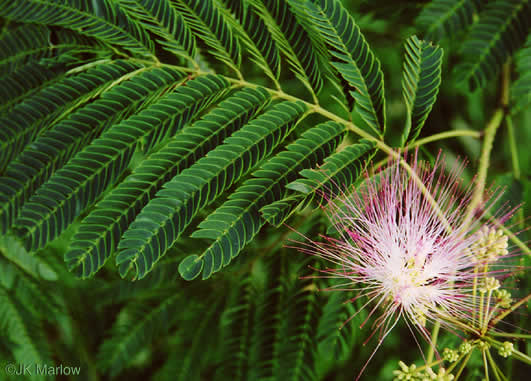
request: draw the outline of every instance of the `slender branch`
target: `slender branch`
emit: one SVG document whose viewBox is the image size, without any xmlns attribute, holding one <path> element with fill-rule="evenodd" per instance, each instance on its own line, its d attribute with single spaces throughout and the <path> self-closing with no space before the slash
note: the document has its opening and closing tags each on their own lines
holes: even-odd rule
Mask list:
<svg viewBox="0 0 531 381">
<path fill-rule="evenodd" d="M 481 155 L 479 165 L 477 181 L 471 200 L 469 204 L 465 218 L 465 226 L 468 225 L 474 214 L 475 210 L 481 203 L 483 199 L 483 194 L 485 186 L 488 167 L 489 167 L 490 158 L 490 154 L 492 150 L 495 134 L 503 119 L 503 109 L 497 109 L 488 124 L 485 130 L 485 136 Z"/>
<path fill-rule="evenodd" d="M 520 169 L 517 146 L 514 131 L 513 124 L 511 116 L 507 113 L 505 120 L 507 128 L 511 154 L 513 172 L 515 180 L 519 180 L 521 176 Z"/>
<path fill-rule="evenodd" d="M 431 362 L 433 358 L 434 352 L 438 338 L 438 335 L 440 327 L 440 323 L 438 320 L 434 325 L 432 332 L 432 338 L 428 351 L 427 358 L 426 362 L 429 363 Z"/>
<path fill-rule="evenodd" d="M 465 227 L 469 223 L 474 214 L 475 209 L 481 204 L 486 181 L 487 171 L 489 166 L 490 156 L 492 150 L 495 134 L 503 119 L 504 114 L 508 107 L 509 101 L 510 73 L 510 63 L 505 63 L 503 67 L 501 79 L 501 91 L 498 109 L 494 113 L 485 130 L 485 138 L 479 164 L 477 183 L 470 203 L 467 210 L 467 214 L 465 220 Z"/>
<path fill-rule="evenodd" d="M 504 318 L 522 305 L 528 302 L 531 298 L 531 294 L 528 294 L 528 295 L 519 301 L 499 315 L 494 319 L 492 321 L 490 325 L 494 326 L 500 321 Z"/>
<path fill-rule="evenodd" d="M 462 130 L 458 130 L 448 131 L 432 135 L 416 141 L 408 146 L 408 148 L 415 148 L 433 142 L 456 137 L 466 137 L 481 138 L 481 132 L 474 130 L 468 130 L 464 129 Z M 381 167 L 388 162 L 389 158 L 383 159 L 374 165 L 373 166 L 373 170 L 377 169 Z"/>
<path fill-rule="evenodd" d="M 486 356 L 486 351 L 487 353 L 488 349 L 483 349 L 482 351 L 483 365 L 484 363 L 485 379 L 487 381 L 489 381 L 489 375 L 488 364 Z"/>
<path fill-rule="evenodd" d="M 469 137 L 478 138 L 481 136 L 481 132 L 474 130 L 468 130 L 465 129 L 461 130 L 456 130 L 448 131 L 432 135 L 416 141 L 407 147 L 413 148 L 436 141 L 442 140 L 455 137 L 464 137 L 468 136 Z"/>
<path fill-rule="evenodd" d="M 511 356 L 529 365 L 531 365 L 531 357 L 525 354 L 514 348 L 513 347 L 511 354 Z M 488 341 L 490 343 L 497 349 L 499 349 L 503 344 L 497 340 L 487 336 L 483 338 Z"/>
<path fill-rule="evenodd" d="M 502 332 L 495 332 L 491 331 L 490 333 L 489 331 L 489 335 L 493 336 L 510 338 L 521 339 L 531 339 L 531 334 L 508 333 Z"/>
<path fill-rule="evenodd" d="M 474 349 L 472 349 L 467 355 L 463 361 L 457 372 L 455 376 L 454 381 L 457 381 L 467 364 L 471 356 Z"/>
<path fill-rule="evenodd" d="M 487 358 L 490 364 L 492 369 L 493 369 L 493 373 L 497 381 L 504 381 L 507 379 L 506 378 L 501 371 L 492 357 L 492 356 L 489 350 L 486 350 Z"/>
</svg>

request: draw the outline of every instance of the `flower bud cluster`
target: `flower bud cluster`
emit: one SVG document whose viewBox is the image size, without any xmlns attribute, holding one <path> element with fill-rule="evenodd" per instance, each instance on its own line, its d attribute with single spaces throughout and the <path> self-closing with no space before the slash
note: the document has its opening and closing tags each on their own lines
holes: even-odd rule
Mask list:
<svg viewBox="0 0 531 381">
<path fill-rule="evenodd" d="M 492 277 L 486 277 L 484 281 L 484 285 L 478 290 L 482 293 L 491 292 L 499 289 L 500 287 L 500 283 L 496 278 Z"/>
<path fill-rule="evenodd" d="M 444 348 L 443 353 L 443 359 L 451 363 L 452 363 L 458 360 L 459 358 L 459 352 L 453 349 L 449 348 Z"/>
<path fill-rule="evenodd" d="M 472 344 L 470 342 L 466 341 L 465 341 L 461 343 L 459 347 L 459 352 L 464 355 L 468 354 L 473 348 Z"/>
<path fill-rule="evenodd" d="M 478 262 L 488 261 L 492 261 L 500 257 L 508 254 L 508 236 L 504 235 L 503 231 L 500 229 L 491 228 L 484 226 L 476 233 L 477 239 L 468 249 L 474 256 Z"/>
<path fill-rule="evenodd" d="M 399 360 L 399 365 L 400 369 L 393 372 L 395 376 L 394 379 L 396 381 L 408 380 L 415 381 L 451 381 L 454 379 L 454 375 L 447 373 L 445 369 L 441 367 L 437 374 L 429 367 L 421 370 L 417 369 L 415 364 L 408 366 L 403 362 Z"/>
<path fill-rule="evenodd" d="M 499 355 L 505 358 L 509 357 L 513 352 L 514 348 L 514 347 L 513 343 L 507 341 L 503 343 L 503 344 L 498 350 Z"/>
<path fill-rule="evenodd" d="M 496 290 L 495 295 L 497 299 L 497 302 L 501 308 L 509 308 L 512 302 L 511 294 L 506 290 L 500 289 L 502 290 Z"/>
</svg>

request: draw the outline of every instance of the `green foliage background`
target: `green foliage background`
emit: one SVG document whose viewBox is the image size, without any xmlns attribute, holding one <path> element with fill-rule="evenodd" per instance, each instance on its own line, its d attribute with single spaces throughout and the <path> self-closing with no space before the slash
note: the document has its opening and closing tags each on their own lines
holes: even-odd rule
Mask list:
<svg viewBox="0 0 531 381">
<path fill-rule="evenodd" d="M 486 183 L 507 187 L 500 203 L 523 204 L 508 225 L 524 243 L 530 238 L 525 230 L 531 196 L 529 143 L 531 139 L 531 6 L 528 0 L 337 1 L 273 0 L 0 0 L 0 332 L 0 363 L 81 366 L 81 380 L 354 380 L 374 349 L 375 339 L 364 345 L 371 332 L 370 324 L 360 330 L 366 310 L 340 329 L 362 303 L 345 303 L 353 294 L 320 292 L 330 281 L 306 277 L 327 265 L 284 246 L 290 239 L 301 240 L 284 223 L 313 238 L 327 231 L 327 219 L 318 207 L 317 188 L 333 184 L 355 185 L 367 164 L 387 158 L 386 147 L 418 146 L 421 157 L 433 161 L 441 149 L 450 164 L 456 157 L 468 158 L 464 183 L 469 183 L 478 170 L 485 128 L 496 108 L 505 115 L 493 143 Z M 419 349 L 405 324 L 390 334 L 370 363 L 362 379 L 390 379 L 399 359 L 409 363 L 421 359 Z M 499 358 L 511 379 L 523 379 L 523 365 Z M 529 277 L 520 276 L 513 297 L 523 297 L 529 288 Z M 462 378 L 475 381 L 482 363 L 478 357 Z M 525 328 L 527 310 L 507 322 Z M 457 339 L 449 334 L 442 342 L 449 346 Z M 18 379 L 5 373 L 1 367 L 0 380 Z M 530 353 L 523 342 L 518 343 L 520 351 Z"/>
</svg>

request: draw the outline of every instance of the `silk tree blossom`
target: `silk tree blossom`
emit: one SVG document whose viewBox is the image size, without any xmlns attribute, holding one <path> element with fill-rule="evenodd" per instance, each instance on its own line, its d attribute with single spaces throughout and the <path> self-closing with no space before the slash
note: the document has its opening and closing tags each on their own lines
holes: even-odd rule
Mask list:
<svg viewBox="0 0 531 381">
<path fill-rule="evenodd" d="M 480 298 L 475 296 L 474 288 L 486 278 L 481 262 L 494 261 L 507 254 L 507 239 L 490 226 L 480 224 L 481 214 L 467 220 L 466 210 L 472 194 L 472 187 L 462 189 L 460 177 L 465 166 L 458 162 L 446 174 L 440 156 L 432 169 L 415 158 L 411 162 L 411 169 L 418 177 L 414 178 L 396 161 L 371 178 L 367 175 L 364 183 L 356 190 L 332 197 L 327 194 L 328 204 L 324 207 L 332 224 L 339 234 L 339 238 L 324 236 L 320 243 L 307 239 L 295 247 L 301 251 L 324 258 L 335 265 L 320 271 L 327 277 L 342 279 L 331 290 L 358 290 L 358 297 L 366 297 L 365 307 L 370 311 L 362 326 L 378 311 L 383 311 L 374 322 L 374 332 L 380 332 L 379 345 L 400 319 L 404 318 L 409 327 L 414 327 L 429 341 L 429 334 L 425 327 L 426 320 L 439 323 L 452 330 L 460 323 L 473 326 L 473 317 L 478 308 Z M 496 199 L 492 198 L 481 206 L 483 213 L 490 208 Z M 496 276 L 502 272 L 492 271 L 489 276 Z"/>
</svg>

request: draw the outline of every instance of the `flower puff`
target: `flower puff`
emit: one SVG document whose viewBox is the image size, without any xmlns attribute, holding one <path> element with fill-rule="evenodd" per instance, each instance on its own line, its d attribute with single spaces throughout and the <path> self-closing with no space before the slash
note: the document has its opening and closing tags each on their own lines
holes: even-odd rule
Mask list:
<svg viewBox="0 0 531 381">
<path fill-rule="evenodd" d="M 425 338 L 429 340 L 429 334 L 425 327 L 426 321 L 437 321 L 448 328 L 456 328 L 456 324 L 470 322 L 479 303 L 473 292 L 475 278 L 487 276 L 477 271 L 478 260 L 493 261 L 497 250 L 500 256 L 507 255 L 507 241 L 496 231 L 490 235 L 495 245 L 486 250 L 483 237 L 493 229 L 488 226 L 481 226 L 478 215 L 467 216 L 467 207 L 472 194 L 472 187 L 462 189 L 460 179 L 464 165 L 458 162 L 446 174 L 440 157 L 432 168 L 415 157 L 410 166 L 395 160 L 384 170 L 371 177 L 367 175 L 365 181 L 358 188 L 340 195 L 326 195 L 329 202 L 324 208 L 340 238 L 326 237 L 318 243 L 309 239 L 296 245 L 300 251 L 321 257 L 335 264 L 321 271 L 329 278 L 338 278 L 343 280 L 329 289 L 358 290 L 358 297 L 365 296 L 366 302 L 363 307 L 371 306 L 366 322 L 377 310 L 384 311 L 374 322 L 375 332 L 379 330 L 381 341 L 401 318 L 419 330 Z M 483 212 L 489 208 L 496 199 L 492 199 L 480 207 Z"/>
</svg>

